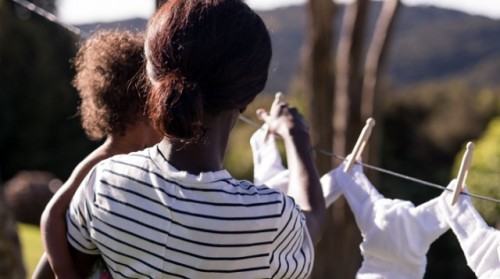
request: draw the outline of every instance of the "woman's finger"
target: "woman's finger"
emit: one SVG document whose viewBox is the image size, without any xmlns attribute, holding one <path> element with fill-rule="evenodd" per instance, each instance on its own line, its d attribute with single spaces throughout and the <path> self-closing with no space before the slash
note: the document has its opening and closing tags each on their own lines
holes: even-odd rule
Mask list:
<svg viewBox="0 0 500 279">
<path fill-rule="evenodd" d="M 265 122 L 268 122 L 266 121 L 269 117 L 269 114 L 267 113 L 265 109 L 264 109 L 261 108 L 256 110 L 256 114 L 259 120 L 261 120 Z"/>
</svg>

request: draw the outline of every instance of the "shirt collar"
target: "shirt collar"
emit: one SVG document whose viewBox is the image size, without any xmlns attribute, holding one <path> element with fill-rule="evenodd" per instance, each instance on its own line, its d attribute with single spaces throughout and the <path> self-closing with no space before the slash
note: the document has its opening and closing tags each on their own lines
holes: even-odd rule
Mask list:
<svg viewBox="0 0 500 279">
<path fill-rule="evenodd" d="M 166 142 L 162 141 L 152 149 L 151 157 L 164 174 L 178 181 L 186 182 L 192 184 L 200 184 L 209 183 L 223 180 L 230 179 L 233 177 L 225 169 L 213 172 L 204 172 L 197 174 L 191 174 L 186 171 L 178 170 L 167 161 L 164 155 L 166 148 Z"/>
</svg>

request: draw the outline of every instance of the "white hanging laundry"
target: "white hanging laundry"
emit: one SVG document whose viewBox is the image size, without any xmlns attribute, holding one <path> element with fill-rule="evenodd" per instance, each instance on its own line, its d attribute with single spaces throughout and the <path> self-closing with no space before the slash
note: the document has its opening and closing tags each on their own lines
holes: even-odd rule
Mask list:
<svg viewBox="0 0 500 279">
<path fill-rule="evenodd" d="M 431 244 L 450 227 L 458 238 L 468 263 L 479 279 L 487 279 L 500 278 L 500 232 L 488 226 L 473 206 L 469 196 L 461 196 L 456 206 L 451 205 L 452 192 L 444 191 L 441 196 L 416 207 L 411 202 L 386 198 L 380 194 L 363 173 L 361 166 L 357 165 L 348 173 L 343 172 L 344 164 L 320 177 L 327 208 L 343 193 L 354 214 L 358 226 L 362 232 L 363 240 L 360 247 L 364 260 L 356 275 L 356 279 L 412 279 L 423 278 L 427 262 L 426 255 Z M 263 184 L 286 193 L 288 189 L 289 173 L 283 165 L 281 157 L 277 149 L 274 136 L 270 133 L 266 138 L 267 130 L 265 126 L 255 132 L 250 141 L 253 153 L 254 169 L 254 184 Z M 452 181 L 448 187 L 454 189 L 456 181 Z"/>
<path fill-rule="evenodd" d="M 408 201 L 384 198 L 369 181 L 363 172 L 361 166 L 355 165 L 349 173 L 343 173 L 343 164 L 329 173 L 333 178 L 335 184 L 339 185 L 354 214 L 357 224 L 361 231 L 363 238 L 360 248 L 364 259 L 356 277 L 360 279 L 412 279 L 423 278 L 427 262 L 426 255 L 431 244 L 449 228 L 445 220 L 441 218 L 437 207 L 438 197 L 417 207 Z"/>
<path fill-rule="evenodd" d="M 327 207 L 337 199 L 343 192 L 355 216 L 356 221 L 362 233 L 363 241 L 360 246 L 361 252 L 364 258 L 362 265 L 356 276 L 357 279 L 423 279 L 427 262 L 426 255 L 431 244 L 449 228 L 447 222 L 442 219 L 437 205 L 440 198 L 436 198 L 416 207 L 412 203 L 407 201 L 387 199 L 378 192 L 363 173 L 361 166 L 355 165 L 349 173 L 343 173 L 344 163 L 320 178 Z M 288 186 L 288 171 L 283 165 L 272 134 L 266 135 L 266 129 L 259 129 L 250 139 L 253 154 L 254 166 L 254 184 L 264 184 L 271 188 L 278 189 L 286 193 Z"/>
<path fill-rule="evenodd" d="M 276 146 L 275 138 L 273 134 L 267 134 L 267 129 L 265 124 L 263 127 L 255 132 L 250 139 L 250 144 L 252 149 L 254 168 L 254 182 L 256 185 L 260 185 L 264 184 L 269 187 L 287 193 L 289 180 L 289 172 L 284 166 L 282 162 L 281 156 Z M 325 200 L 326 207 L 328 207 L 336 200 L 340 197 L 341 193 L 340 188 L 335 184 L 333 182 L 332 176 L 327 174 L 320 178 L 321 183 Z"/>
<path fill-rule="evenodd" d="M 439 200 L 439 207 L 443 216 L 446 220 L 459 241 L 469 266 L 475 273 L 478 278 L 483 279 L 487 279 L 500 278 L 500 231 L 494 229 L 488 226 L 472 204 L 469 196 L 461 195 L 457 203 L 452 206 L 450 202 L 452 197 L 452 193 L 448 191 L 444 191 Z M 453 189 L 456 187 L 456 179 L 449 183 L 448 188 Z"/>
<path fill-rule="evenodd" d="M 320 180 L 321 185 L 324 196 L 325 202 L 327 208 L 337 200 L 342 194 L 341 189 L 337 183 L 335 181 L 332 176 L 329 172 L 321 177 Z"/>
<path fill-rule="evenodd" d="M 251 136 L 250 141 L 253 156 L 254 170 L 254 182 L 256 185 L 260 185 L 264 184 L 269 187 L 280 191 L 287 194 L 288 189 L 289 177 L 288 170 L 283 165 L 280 153 L 277 149 L 274 134 L 267 134 L 267 125 L 263 125 L 261 129 L 259 129 Z"/>
</svg>

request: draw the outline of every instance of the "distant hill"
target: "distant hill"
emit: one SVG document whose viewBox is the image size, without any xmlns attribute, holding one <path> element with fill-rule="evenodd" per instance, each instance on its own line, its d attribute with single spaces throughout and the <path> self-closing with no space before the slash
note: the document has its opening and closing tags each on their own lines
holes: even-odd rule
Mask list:
<svg viewBox="0 0 500 279">
<path fill-rule="evenodd" d="M 386 77 L 394 87 L 399 88 L 413 85 L 424 82 L 437 82 L 452 79 L 458 79 L 474 87 L 500 86 L 500 21 L 478 16 L 473 16 L 460 12 L 428 6 L 419 6 L 415 7 L 403 6 L 396 21 L 393 39 L 389 52 L 385 72 Z M 292 6 L 268 11 L 259 12 L 270 29 L 273 42 L 273 58 L 267 91 L 287 90 L 291 80 L 298 74 L 301 50 L 304 40 L 306 18 L 303 6 Z M 146 24 L 145 19 L 134 19 L 130 21 L 84 25 L 79 26 L 82 30 L 91 31 L 97 28 L 113 28 L 144 29 Z M 369 23 L 370 34 L 381 6 L 380 2 L 371 2 Z M 334 24 L 338 33 L 344 7 L 339 7 Z"/>
</svg>

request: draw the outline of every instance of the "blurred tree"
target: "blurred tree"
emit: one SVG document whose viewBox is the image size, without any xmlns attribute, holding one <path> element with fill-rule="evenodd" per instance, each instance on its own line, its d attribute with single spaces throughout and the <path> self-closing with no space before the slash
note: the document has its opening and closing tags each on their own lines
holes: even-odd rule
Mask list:
<svg viewBox="0 0 500 279">
<path fill-rule="evenodd" d="M 310 129 L 312 140 L 314 145 L 325 150 L 331 150 L 332 135 L 333 129 L 332 125 L 328 124 L 332 118 L 332 114 L 334 90 L 334 79 L 332 63 L 333 26 L 332 26 L 335 7 L 332 1 L 326 0 L 310 0 L 307 5 L 308 23 L 307 37 L 303 52 L 302 61 L 302 72 L 304 79 L 302 96 L 306 98 L 309 107 L 308 111 L 314 110 L 314 113 L 309 113 L 308 118 L 310 121 Z M 317 166 L 320 172 L 327 172 L 331 167 L 331 162 L 329 158 L 322 156 L 317 158 Z"/>
<path fill-rule="evenodd" d="M 498 91 L 492 90 L 484 90 L 476 91 L 469 88 L 459 81 L 451 81 L 446 83 L 438 83 L 422 85 L 391 94 L 391 98 L 386 98 L 383 106 L 384 114 L 382 129 L 383 138 L 382 143 L 382 163 L 381 167 L 407 175 L 445 186 L 457 174 L 451 175 L 455 157 L 464 143 L 480 136 L 491 118 L 498 113 Z M 427 270 L 424 278 L 475 278 L 474 274 L 467 266 L 465 259 L 453 233 L 449 232 L 438 239 L 431 247 L 427 255 Z M 402 179 L 386 175 L 380 175 L 380 182 L 376 185 L 379 191 L 388 198 L 395 198 L 409 200 L 418 205 L 439 195 L 441 190 L 431 188 Z M 474 180 L 470 178 L 475 171 L 470 169 L 468 183 Z M 477 158 L 474 152 L 473 167 Z"/>
<path fill-rule="evenodd" d="M 466 184 L 469 192 L 472 193 L 497 199 L 500 199 L 500 193 L 499 189 L 500 181 L 500 145 L 498 144 L 500 137 L 500 117 L 496 117 L 489 123 L 485 132 L 476 142 L 476 147 L 473 154 L 472 164 L 469 170 Z M 472 200 L 474 205 L 488 223 L 490 225 L 500 229 L 500 204 L 473 198 Z M 460 165 L 462 156 L 465 149 L 463 148 L 460 154 L 457 155 L 454 167 L 454 174 L 456 174 Z"/>
<path fill-rule="evenodd" d="M 23 263 L 21 244 L 18 235 L 15 221 L 8 209 L 4 201 L 2 188 L 0 186 L 0 278 L 5 279 L 26 279 L 26 272 Z"/>
<path fill-rule="evenodd" d="M 333 122 L 334 129 L 333 144 L 333 152 L 340 155 L 348 154 L 354 145 L 362 126 L 361 117 L 361 88 L 363 77 L 362 67 L 363 61 L 363 50 L 365 39 L 369 0 L 358 0 L 346 6 L 342 23 L 335 63 L 336 68 L 335 79 L 334 117 Z M 334 243 L 335 248 L 327 252 L 330 256 L 337 259 L 333 265 L 335 272 L 325 273 L 322 278 L 353 278 L 360 265 L 361 257 L 357 247 L 361 241 L 361 235 L 354 220 L 353 214 L 342 196 L 330 207 L 331 219 L 327 221 L 327 227 L 333 231 L 334 235 L 329 237 Z M 324 276 L 330 273 L 329 277 Z"/>
<path fill-rule="evenodd" d="M 0 128 L 0 177 L 8 179 L 21 169 L 50 169 L 61 175 L 69 174 L 75 163 L 75 159 L 81 156 L 82 147 L 73 143 L 84 138 L 76 118 L 73 125 L 66 120 L 75 113 L 77 95 L 69 84 L 72 74 L 69 68 L 69 59 L 74 53 L 74 38 L 55 25 L 35 16 L 24 8 L 11 1 L 0 0 L 0 66 Z M 3 198 L 3 185 L 0 189 L 0 278 L 21 279 L 26 278 L 26 272 L 23 265 L 19 239 L 16 228 L 16 222 L 8 211 Z M 49 11 L 54 11 L 54 1 L 34 1 Z"/>
<path fill-rule="evenodd" d="M 334 125 L 334 130 L 333 151 L 337 154 L 346 154 L 354 145 L 361 129 L 363 123 L 361 121 L 361 87 L 363 79 L 363 73 L 362 69 L 363 59 L 363 49 L 365 41 L 366 25 L 366 20 L 369 0 L 358 0 L 346 6 L 338 46 L 336 57 L 336 65 Z"/>
<path fill-rule="evenodd" d="M 365 107 L 374 108 L 377 94 L 375 90 L 379 73 L 385 57 L 384 53 L 387 48 L 399 0 L 386 5 L 378 17 L 376 32 L 369 48 L 368 58 L 365 63 L 363 50 L 367 29 L 369 0 L 358 0 L 346 6 L 341 29 L 335 61 L 336 66 L 334 88 L 333 131 L 333 139 L 332 143 L 334 153 L 341 155 L 348 154 L 353 147 L 364 123 L 362 107 L 363 100 Z M 325 261 L 315 265 L 314 278 L 348 278 L 355 277 L 356 272 L 359 267 L 361 258 L 357 247 L 361 240 L 360 232 L 356 225 L 352 214 L 344 199 L 340 197 L 331 207 L 328 212 L 325 237 L 317 247 L 317 257 L 322 259 L 335 258 L 334 263 Z M 312 98 L 318 99 L 325 98 L 316 96 L 324 93 L 322 91 L 313 91 Z M 309 17 L 315 17 L 322 12 L 316 9 Z M 319 122 L 318 128 L 324 129 L 325 123 Z M 369 73 L 364 87 L 365 71 Z M 330 61 L 328 56 L 320 58 Z M 363 95 L 363 89 L 370 92 Z M 317 28 L 317 31 L 323 31 L 323 37 L 325 31 Z M 313 83 L 315 79 L 309 78 Z M 320 168 L 321 173 L 326 172 Z"/>
<path fill-rule="evenodd" d="M 381 72 L 386 63 L 386 54 L 388 51 L 389 43 L 393 33 L 393 27 L 399 10 L 401 6 L 401 0 L 387 0 L 383 2 L 381 11 L 376 23 L 371 42 L 367 51 L 364 67 L 364 75 L 362 83 L 361 96 L 361 111 L 360 116 L 363 121 L 371 117 L 375 119 L 382 119 L 381 99 L 382 101 L 384 91 L 380 89 Z M 380 147 L 382 135 L 380 127 L 382 123 L 379 122 L 378 128 L 373 130 L 370 139 L 370 144 L 365 147 L 363 158 L 366 162 L 377 165 L 380 161 Z M 373 183 L 378 183 L 378 173 L 371 171 L 366 171 Z"/>
<path fill-rule="evenodd" d="M 70 83 L 74 74 L 69 61 L 75 55 L 77 38 L 61 27 L 41 17 L 10 1 L 2 0 L 0 8 L 0 59 L 2 67 L 0 69 L 0 151 L 0 167 L 1 175 L 6 181 L 22 169 L 50 171 L 63 179 L 67 177 L 78 161 L 95 146 L 86 139 L 82 130 L 77 115 L 78 95 Z"/>
<path fill-rule="evenodd" d="M 367 51 L 364 67 L 364 76 L 362 86 L 361 118 L 364 120 L 370 117 L 378 118 L 377 116 L 380 111 L 376 109 L 380 106 L 380 102 L 377 97 L 377 89 L 381 71 L 386 61 L 386 56 L 395 21 L 398 11 L 401 6 L 401 2 L 398 0 L 385 0 L 382 5 L 382 9 L 376 23 L 371 42 Z"/>
<path fill-rule="evenodd" d="M 382 167 L 415 177 L 429 180 L 442 185 L 447 185 L 450 180 L 455 157 L 464 143 L 480 136 L 490 120 L 498 111 L 497 105 L 498 94 L 491 90 L 474 91 L 459 82 L 423 85 L 406 90 L 404 94 L 398 94 L 386 99 L 384 106 L 383 147 L 382 151 L 384 155 L 382 162 Z M 396 187 L 406 182 L 389 177 L 381 177 L 381 184 L 388 195 L 403 199 L 409 199 L 417 203 L 423 202 L 436 195 L 420 187 Z"/>
<path fill-rule="evenodd" d="M 333 1 L 327 0 L 309 0 L 306 6 L 307 20 L 307 37 L 302 58 L 303 92 L 302 96 L 307 100 L 306 102 L 309 107 L 306 111 L 310 112 L 307 116 L 310 122 L 310 129 L 313 145 L 327 151 L 332 151 L 333 126 L 331 125 L 332 117 L 334 89 L 333 60 L 332 50 L 333 40 L 333 19 L 335 8 Z M 333 255 L 331 253 L 336 250 L 334 239 L 333 237 L 323 237 L 321 243 L 317 245 L 314 268 L 312 275 L 313 278 L 324 278 L 325 274 L 333 275 L 332 270 L 337 267 L 332 265 L 330 260 Z M 331 169 L 332 165 L 331 159 L 326 156 L 319 156 L 315 158 L 319 173 L 324 173 Z M 332 235 L 331 227 L 327 227 L 324 235 Z M 331 219 L 331 212 L 327 212 L 327 219 Z"/>
</svg>

